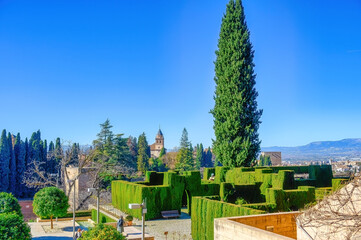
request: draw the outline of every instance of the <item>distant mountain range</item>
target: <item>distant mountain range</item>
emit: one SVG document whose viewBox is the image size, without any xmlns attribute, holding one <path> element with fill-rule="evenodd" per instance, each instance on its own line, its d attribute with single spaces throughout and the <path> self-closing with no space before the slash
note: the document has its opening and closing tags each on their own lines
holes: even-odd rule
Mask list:
<svg viewBox="0 0 361 240">
<path fill-rule="evenodd" d="M 262 148 L 262 151 L 278 151 L 282 152 L 282 161 L 317 161 L 333 159 L 338 160 L 343 159 L 347 159 L 354 160 L 361 159 L 361 138 L 355 138 L 353 139 L 345 139 L 337 141 L 323 141 L 313 142 L 303 146 L 293 147 L 266 147 Z"/>
</svg>

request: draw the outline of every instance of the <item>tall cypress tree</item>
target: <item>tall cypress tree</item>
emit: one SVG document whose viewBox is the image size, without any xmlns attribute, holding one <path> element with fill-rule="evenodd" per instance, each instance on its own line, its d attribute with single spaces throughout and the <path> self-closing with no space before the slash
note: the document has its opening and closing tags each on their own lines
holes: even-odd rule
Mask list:
<svg viewBox="0 0 361 240">
<path fill-rule="evenodd" d="M 148 145 L 148 144 L 145 133 L 144 132 L 139 136 L 138 141 L 138 150 L 137 163 L 137 167 L 138 171 L 145 172 L 149 167 L 150 149 Z"/>
<path fill-rule="evenodd" d="M 19 197 L 23 197 L 24 195 L 24 185 L 22 182 L 25 170 L 26 170 L 26 166 L 25 159 L 26 155 L 25 148 L 25 144 L 22 140 L 21 142 L 20 133 L 18 133 L 16 137 L 15 143 L 14 146 L 14 150 L 16 162 L 16 196 Z"/>
<path fill-rule="evenodd" d="M 196 152 L 195 167 L 196 169 L 200 169 L 200 167 L 204 167 L 204 152 L 202 142 L 201 144 L 197 144 Z"/>
<path fill-rule="evenodd" d="M 55 155 L 55 161 L 54 168 L 55 172 L 58 172 L 59 167 L 61 160 L 63 156 L 63 151 L 60 138 L 57 138 L 55 144 L 55 149 L 54 153 L 55 151 L 54 157 Z"/>
<path fill-rule="evenodd" d="M 29 168 L 30 161 L 29 158 L 30 158 L 29 153 L 29 142 L 27 136 L 24 143 L 25 153 L 25 173 Z M 24 188 L 23 193 L 24 197 L 29 197 L 31 192 L 31 190 L 25 185 L 23 185 Z"/>
<path fill-rule="evenodd" d="M 47 160 L 47 169 L 49 173 L 55 173 L 55 146 L 52 140 L 49 144 L 49 148 L 48 153 L 49 156 Z"/>
<path fill-rule="evenodd" d="M 255 79 L 253 58 L 254 54 L 250 40 L 250 33 L 246 24 L 244 10 L 240 0 L 231 0 L 227 5 L 226 13 L 223 17 L 216 55 L 215 68 L 215 79 L 216 87 L 214 99 L 215 99 L 215 105 L 211 112 L 214 118 L 214 129 L 216 138 L 213 142 L 213 150 L 218 160 L 225 166 L 235 167 L 244 166 L 248 166 L 255 160 L 260 149 L 260 141 L 258 137 L 258 131 L 262 110 L 258 110 L 256 99 L 258 94 L 255 88 L 256 83 Z"/>
<path fill-rule="evenodd" d="M 4 192 L 8 191 L 9 187 L 9 174 L 10 170 L 9 166 L 10 162 L 11 154 L 9 150 L 9 146 L 8 141 L 6 134 L 6 130 L 4 129 L 1 136 L 0 143 L 0 192 Z"/>
<path fill-rule="evenodd" d="M 9 165 L 9 171 L 10 169 L 9 176 L 9 192 L 16 194 L 16 162 L 12 140 L 12 135 L 9 131 L 8 136 L 8 145 L 10 154 Z"/>
</svg>

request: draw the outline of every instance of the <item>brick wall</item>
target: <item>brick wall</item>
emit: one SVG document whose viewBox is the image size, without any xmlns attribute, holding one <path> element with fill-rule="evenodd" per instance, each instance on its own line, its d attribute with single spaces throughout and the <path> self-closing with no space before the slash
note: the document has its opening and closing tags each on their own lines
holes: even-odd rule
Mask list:
<svg viewBox="0 0 361 240">
<path fill-rule="evenodd" d="M 297 239 L 297 229 L 295 221 L 295 217 L 299 215 L 299 212 L 290 212 L 284 213 L 265 214 L 253 216 L 232 217 L 226 218 L 215 219 L 214 225 L 215 233 L 215 239 L 224 240 L 235 239 L 231 237 L 237 236 L 237 239 L 241 239 L 246 240 L 250 239 L 269 240 L 276 240 Z"/>
<path fill-rule="evenodd" d="M 33 207 L 32 202 L 34 201 L 30 200 L 19 200 L 19 203 L 21 207 L 21 211 L 24 216 L 24 220 L 27 221 L 31 219 L 35 220 L 37 217 L 33 212 Z"/>
</svg>

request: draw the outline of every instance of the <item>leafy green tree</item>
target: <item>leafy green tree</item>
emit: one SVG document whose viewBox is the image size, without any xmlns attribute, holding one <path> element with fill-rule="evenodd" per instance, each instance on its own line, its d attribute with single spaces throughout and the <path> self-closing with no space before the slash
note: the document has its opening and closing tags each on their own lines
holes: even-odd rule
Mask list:
<svg viewBox="0 0 361 240">
<path fill-rule="evenodd" d="M 16 194 L 16 162 L 13 145 L 12 142 L 12 135 L 9 131 L 8 136 L 8 143 L 10 155 L 9 164 L 9 171 L 10 169 L 9 176 L 9 188 L 8 190 L 14 194 Z"/>
<path fill-rule="evenodd" d="M 26 154 L 25 143 L 21 140 L 20 133 L 18 133 L 15 140 L 14 148 L 14 152 L 16 163 L 16 186 L 15 195 L 18 197 L 24 197 L 25 185 L 24 187 L 23 181 L 23 177 L 26 170 L 26 164 L 25 160 Z"/>
<path fill-rule="evenodd" d="M 15 213 L 4 213 L 0 214 L 0 240 L 7 240 L 11 239 L 18 240 L 31 240 L 30 228 L 27 223 L 24 222 L 23 217 Z"/>
<path fill-rule="evenodd" d="M 159 157 L 160 158 L 162 158 L 166 153 L 165 152 L 165 148 L 163 147 L 160 152 Z"/>
<path fill-rule="evenodd" d="M 138 150 L 137 163 L 137 167 L 138 171 L 144 172 L 148 170 L 149 166 L 150 150 L 146 137 L 145 133 L 143 132 L 138 138 Z"/>
<path fill-rule="evenodd" d="M 194 169 L 193 155 L 192 148 L 190 141 L 188 139 L 188 133 L 186 129 L 187 128 L 183 128 L 182 136 L 180 142 L 180 148 L 177 154 L 176 161 L 176 169 L 184 171 L 186 171 Z"/>
<path fill-rule="evenodd" d="M 126 238 L 118 232 L 115 228 L 108 225 L 99 224 L 87 231 L 83 233 L 82 237 L 79 239 L 86 240 L 122 240 Z"/>
<path fill-rule="evenodd" d="M 214 118 L 214 129 L 216 138 L 213 142 L 213 150 L 217 159 L 225 166 L 233 167 L 248 166 L 255 160 L 260 148 L 260 141 L 258 137 L 258 131 L 262 110 L 257 110 L 257 103 L 256 99 L 258 94 L 255 88 L 256 83 L 255 78 L 253 58 L 254 54 L 250 40 L 250 33 L 246 24 L 244 10 L 240 0 L 230 0 L 227 6 L 225 15 L 223 16 L 216 54 L 215 69 L 215 79 L 216 87 L 214 99 L 215 99 L 215 105 L 211 112 Z"/>
<path fill-rule="evenodd" d="M 270 156 L 260 155 L 260 159 L 259 164 L 261 166 L 271 166 L 272 164 Z"/>
<path fill-rule="evenodd" d="M 51 229 L 53 229 L 53 217 L 60 217 L 65 216 L 69 207 L 68 198 L 63 191 L 58 188 L 54 187 L 47 187 L 40 190 L 35 194 L 33 202 L 33 211 L 37 216 L 45 218 L 45 217 L 50 218 L 51 222 Z"/>
<path fill-rule="evenodd" d="M 22 217 L 21 209 L 20 205 L 18 201 L 13 195 L 12 193 L 2 192 L 0 192 L 0 213 L 15 213 Z"/>
<path fill-rule="evenodd" d="M 1 136 L 0 141 L 0 191 L 8 191 L 9 187 L 9 174 L 10 170 L 9 168 L 11 155 L 9 145 L 6 134 L 6 130 L 4 129 Z"/>
</svg>

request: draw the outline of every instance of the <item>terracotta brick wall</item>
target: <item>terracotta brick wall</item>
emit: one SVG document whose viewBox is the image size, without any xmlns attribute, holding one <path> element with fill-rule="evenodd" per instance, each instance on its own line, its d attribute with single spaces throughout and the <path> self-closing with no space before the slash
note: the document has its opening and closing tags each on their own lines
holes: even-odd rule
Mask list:
<svg viewBox="0 0 361 240">
<path fill-rule="evenodd" d="M 19 203 L 21 207 L 21 211 L 24 216 L 24 220 L 27 221 L 31 219 L 35 220 L 37 217 L 33 212 L 33 207 L 32 202 L 34 201 L 30 200 L 19 200 Z"/>
<path fill-rule="evenodd" d="M 295 220 L 300 213 L 298 212 L 292 212 L 290 213 L 286 213 L 268 214 L 253 216 L 249 216 L 234 218 L 229 218 L 229 220 L 235 221 L 244 224 L 255 227 L 261 229 L 270 231 L 274 233 L 282 235 L 290 238 L 297 239 L 297 228 Z"/>
</svg>

